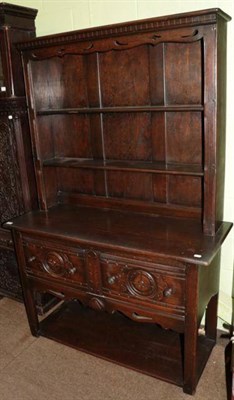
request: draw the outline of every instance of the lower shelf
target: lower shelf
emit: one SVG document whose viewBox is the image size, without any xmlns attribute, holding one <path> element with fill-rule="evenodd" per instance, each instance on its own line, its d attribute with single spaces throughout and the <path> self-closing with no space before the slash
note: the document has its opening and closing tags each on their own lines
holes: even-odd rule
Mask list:
<svg viewBox="0 0 234 400">
<path fill-rule="evenodd" d="M 77 349 L 146 374 L 175 384 L 179 386 L 183 386 L 183 358 L 182 354 L 183 344 L 183 335 L 167 330 L 162 329 L 154 324 L 138 323 L 132 321 L 120 314 L 110 315 L 104 312 L 98 312 L 82 306 L 75 300 L 63 304 L 40 323 L 40 333 L 41 335 Z M 215 342 L 204 336 L 200 336 L 199 340 L 197 364 L 198 365 L 197 378 L 197 382 L 200 376 Z"/>
</svg>

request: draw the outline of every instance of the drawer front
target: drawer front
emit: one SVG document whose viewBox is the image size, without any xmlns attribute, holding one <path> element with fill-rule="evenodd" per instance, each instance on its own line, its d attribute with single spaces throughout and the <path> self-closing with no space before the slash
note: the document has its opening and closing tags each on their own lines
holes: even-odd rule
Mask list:
<svg viewBox="0 0 234 400">
<path fill-rule="evenodd" d="M 23 241 L 26 264 L 25 266 L 27 275 L 46 278 L 47 281 L 70 284 L 73 288 L 81 289 L 83 293 L 87 298 L 98 295 L 100 305 L 104 300 L 108 309 L 108 304 L 117 304 L 116 310 L 132 313 L 139 307 L 175 317 L 184 316 L 185 304 L 184 296 L 185 292 L 185 268 L 181 267 L 163 265 L 149 262 L 138 261 L 134 259 L 125 258 L 97 251 L 93 249 L 61 245 L 43 240 L 34 240 L 28 239 Z M 91 306 L 96 307 L 96 302 Z"/>
<path fill-rule="evenodd" d="M 111 258 L 101 257 L 102 282 L 103 292 L 108 296 L 117 298 L 140 304 L 148 304 L 156 306 L 158 305 L 164 308 L 172 308 L 184 310 L 185 298 L 185 273 L 182 269 L 179 273 L 178 269 L 175 273 L 171 267 L 164 265 L 146 263 L 115 258 Z"/>
<path fill-rule="evenodd" d="M 53 244 L 48 244 L 46 245 L 35 242 L 24 242 L 24 249 L 26 265 L 25 268 L 27 274 L 64 281 L 70 281 L 82 286 L 86 287 L 85 268 L 85 262 L 82 249 L 78 249 L 73 251 L 69 249 L 64 250 L 60 247 Z"/>
</svg>

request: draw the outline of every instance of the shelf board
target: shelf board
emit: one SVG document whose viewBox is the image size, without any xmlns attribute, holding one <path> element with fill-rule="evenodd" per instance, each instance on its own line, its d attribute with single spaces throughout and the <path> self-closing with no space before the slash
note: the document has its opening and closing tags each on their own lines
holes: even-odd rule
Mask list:
<svg viewBox="0 0 234 400">
<path fill-rule="evenodd" d="M 204 176 L 204 172 L 200 165 L 182 164 L 177 164 L 158 162 L 137 161 L 115 160 L 102 160 L 86 159 L 63 157 L 57 157 L 43 161 L 43 166 L 48 167 L 78 168 L 89 169 L 105 170 L 122 171 L 128 171 L 146 173 L 168 174 L 171 175 L 188 175 L 201 177 Z"/>
<path fill-rule="evenodd" d="M 175 384 L 179 386 L 183 386 L 183 365 L 180 334 L 172 331 L 166 331 L 155 324 L 137 323 L 129 319 L 118 313 L 110 315 L 105 312 L 98 312 L 82 306 L 76 301 L 66 302 L 40 323 L 40 334 L 61 343 L 82 351 L 140 372 Z M 205 363 L 215 343 L 215 342 L 203 336 L 199 336 L 198 357 L 197 382 L 199 378 Z"/>
<path fill-rule="evenodd" d="M 111 316 L 104 312 L 97 312 L 79 305 L 78 301 L 74 301 L 69 303 L 66 303 L 42 322 L 40 331 L 41 335 L 52 339 L 77 349 L 102 358 L 144 373 L 156 377 L 158 377 L 181 386 L 183 382 L 182 365 L 180 346 L 179 334 L 164 331 L 156 326 L 155 324 L 137 323 L 119 314 L 116 314 Z"/>
<path fill-rule="evenodd" d="M 147 106 L 126 106 L 104 107 L 88 107 L 72 108 L 42 109 L 37 111 L 38 116 L 42 115 L 63 114 L 79 114 L 112 113 L 145 112 L 164 112 L 169 111 L 167 112 L 186 111 L 195 111 L 200 112 L 204 110 L 204 105 L 188 104 L 190 105 L 169 105 Z"/>
</svg>

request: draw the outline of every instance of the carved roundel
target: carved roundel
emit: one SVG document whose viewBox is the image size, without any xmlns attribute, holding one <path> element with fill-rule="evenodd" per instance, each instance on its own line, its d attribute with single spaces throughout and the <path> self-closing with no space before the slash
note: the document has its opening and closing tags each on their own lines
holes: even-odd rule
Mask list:
<svg viewBox="0 0 234 400">
<path fill-rule="evenodd" d="M 50 274 L 56 276 L 63 276 L 67 274 L 69 272 L 67 268 L 72 265 L 71 264 L 67 258 L 64 258 L 64 255 L 54 251 L 51 251 L 46 254 L 43 264 L 44 269 Z"/>
<path fill-rule="evenodd" d="M 129 272 L 127 285 L 130 292 L 135 295 L 146 296 L 150 296 L 154 295 L 155 291 L 156 291 L 157 287 L 154 277 L 149 273 L 146 271 L 138 269 L 139 270 L 133 270 Z"/>
</svg>

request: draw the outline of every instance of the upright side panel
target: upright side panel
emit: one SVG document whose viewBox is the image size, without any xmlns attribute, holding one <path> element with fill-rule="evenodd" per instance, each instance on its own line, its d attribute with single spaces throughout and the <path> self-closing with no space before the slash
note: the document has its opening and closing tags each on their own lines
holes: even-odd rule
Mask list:
<svg viewBox="0 0 234 400">
<path fill-rule="evenodd" d="M 204 168 L 205 172 L 204 179 L 204 204 L 203 223 L 204 233 L 208 235 L 215 235 L 216 201 L 216 156 L 217 120 L 217 67 L 216 63 L 217 57 L 217 42 L 216 25 L 212 25 L 212 26 L 204 28 L 205 32 L 204 39 Z"/>
<path fill-rule="evenodd" d="M 204 38 L 204 132 L 205 164 L 204 191 L 204 215 L 203 219 L 204 233 L 213 236 L 219 227 L 223 217 L 224 176 L 225 168 L 225 130 L 226 108 L 226 23 L 220 18 L 217 25 L 206 28 L 207 32 Z"/>
<path fill-rule="evenodd" d="M 225 133 L 226 127 L 226 60 L 227 56 L 226 52 L 227 32 L 227 25 L 220 17 L 217 29 L 217 43 L 218 47 L 217 52 L 217 116 L 217 143 L 216 152 L 217 162 L 216 187 L 217 187 L 216 194 L 216 231 L 223 219 L 224 186 L 225 178 L 225 159 L 226 131 Z"/>
</svg>

